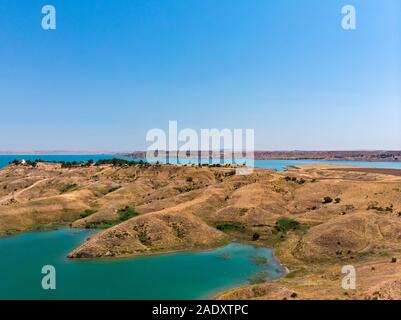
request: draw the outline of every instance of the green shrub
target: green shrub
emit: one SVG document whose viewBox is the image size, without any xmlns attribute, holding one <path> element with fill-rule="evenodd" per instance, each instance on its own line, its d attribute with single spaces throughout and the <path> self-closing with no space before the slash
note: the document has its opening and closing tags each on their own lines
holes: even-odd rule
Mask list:
<svg viewBox="0 0 401 320">
<path fill-rule="evenodd" d="M 300 227 L 300 223 L 297 221 L 292 219 L 286 218 L 280 218 L 276 223 L 274 227 L 274 230 L 277 232 L 281 232 L 286 233 L 287 231 L 294 230 L 298 229 Z"/>
<path fill-rule="evenodd" d="M 119 218 L 119 222 L 122 222 L 127 220 L 138 215 L 138 214 L 135 210 L 135 209 L 128 206 L 125 207 L 125 208 L 118 210 Z"/>
<path fill-rule="evenodd" d="M 118 187 L 113 187 L 107 190 L 107 193 L 111 193 L 121 188 L 121 186 L 116 186 Z"/>
<path fill-rule="evenodd" d="M 217 225 L 216 226 L 217 229 L 224 232 L 237 231 L 243 232 L 246 228 L 240 222 L 236 222 L 232 221 L 234 222 L 224 222 Z"/>
<path fill-rule="evenodd" d="M 109 228 L 115 225 L 116 224 L 114 220 L 101 220 L 103 221 L 90 222 L 86 223 L 85 226 L 86 229 L 90 229 L 94 228 L 105 229 Z"/>
<path fill-rule="evenodd" d="M 333 202 L 333 199 L 331 197 L 327 196 L 325 198 L 324 196 L 323 203 L 324 204 L 328 204 Z"/>
<path fill-rule="evenodd" d="M 297 183 L 301 185 L 305 183 L 306 181 L 305 179 L 301 178 L 299 180 L 295 177 L 287 176 L 284 179 L 288 182 L 293 182 Z"/>
</svg>

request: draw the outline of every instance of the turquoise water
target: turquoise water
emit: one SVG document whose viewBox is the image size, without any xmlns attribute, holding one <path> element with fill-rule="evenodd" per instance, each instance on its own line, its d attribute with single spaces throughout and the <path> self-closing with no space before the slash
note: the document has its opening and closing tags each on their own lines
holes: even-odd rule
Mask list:
<svg viewBox="0 0 401 320">
<path fill-rule="evenodd" d="M 401 169 L 401 162 L 379 162 L 357 161 L 332 161 L 310 160 L 255 160 L 255 167 L 264 168 L 275 169 L 279 171 L 285 170 L 286 166 L 294 166 L 306 164 L 327 164 L 346 165 L 363 166 L 381 168 L 396 168 Z M 115 155 L 106 154 L 102 155 L 0 155 L 0 169 L 15 159 L 35 160 L 40 159 L 48 161 L 81 161 L 105 159 L 110 159 L 119 156 Z M 188 160 L 183 160 L 182 163 L 192 163 Z M 214 159 L 214 163 L 219 163 L 218 159 Z M 204 159 L 204 163 L 208 163 L 208 159 Z M 170 161 L 173 162 L 174 158 Z M 194 164 L 197 161 L 193 161 Z"/>
<path fill-rule="evenodd" d="M 288 166 L 293 166 L 309 164 L 326 164 L 341 165 L 360 166 L 380 168 L 396 168 L 401 169 L 401 162 L 380 162 L 358 161 L 334 161 L 312 160 L 255 160 L 255 167 L 262 168 L 266 168 L 275 169 L 279 171 L 283 170 Z"/>
<path fill-rule="evenodd" d="M 258 273 L 265 275 L 268 279 L 280 277 L 284 271 L 274 258 L 271 249 L 239 244 L 232 244 L 214 251 L 176 253 L 163 255 L 112 260 L 80 261 L 67 259 L 66 255 L 92 233 L 87 230 L 62 229 L 57 231 L 18 234 L 0 239 L 0 299 L 194 299 L 207 298 L 220 291 L 235 286 L 249 283 L 249 278 Z M 42 290 L 41 285 L 42 277 L 41 270 L 44 265 L 53 265 L 56 269 L 56 290 Z M 267 263 L 263 265 L 254 261 L 255 258 L 263 258 Z"/>
</svg>

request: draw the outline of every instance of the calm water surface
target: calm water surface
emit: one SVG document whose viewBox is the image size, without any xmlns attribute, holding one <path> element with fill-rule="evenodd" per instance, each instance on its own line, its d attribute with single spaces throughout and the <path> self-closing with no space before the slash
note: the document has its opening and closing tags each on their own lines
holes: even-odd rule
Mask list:
<svg viewBox="0 0 401 320">
<path fill-rule="evenodd" d="M 271 249 L 233 243 L 220 249 L 202 252 L 189 252 L 125 259 L 86 261 L 69 260 L 66 255 L 92 233 L 87 230 L 63 229 L 58 231 L 27 233 L 0 238 L 0 299 L 197 299 L 210 297 L 221 290 L 247 283 L 257 275 L 270 279 L 280 277 L 284 272 L 283 267 L 275 260 Z M 41 270 L 44 265 L 53 265 L 56 269 L 56 290 L 42 290 L 41 285 Z"/>
</svg>

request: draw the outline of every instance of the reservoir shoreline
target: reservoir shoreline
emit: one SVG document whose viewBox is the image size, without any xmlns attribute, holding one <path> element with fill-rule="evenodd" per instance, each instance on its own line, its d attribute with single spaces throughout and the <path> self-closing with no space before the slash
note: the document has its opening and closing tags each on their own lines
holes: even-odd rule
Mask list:
<svg viewBox="0 0 401 320">
<path fill-rule="evenodd" d="M 168 299 L 172 298 L 185 299 L 211 299 L 216 294 L 225 290 L 229 290 L 248 283 L 247 277 L 267 268 L 273 272 L 281 265 L 275 259 L 271 259 L 274 255 L 271 248 L 264 248 L 238 243 L 230 243 L 223 247 L 200 251 L 187 251 L 157 254 L 150 256 L 139 256 L 105 259 L 85 260 L 81 261 L 66 259 L 65 252 L 69 250 L 71 245 L 79 245 L 87 236 L 87 230 L 69 228 L 46 232 L 29 232 L 0 239 L 0 252 L 7 252 L 12 259 L 6 258 L 3 262 L 9 270 L 7 278 L 1 279 L 0 290 L 3 299 L 6 291 L 2 290 L 2 286 L 8 287 L 11 292 L 9 297 L 26 299 L 35 298 L 52 299 L 52 295 L 47 292 L 42 292 L 38 286 L 32 286 L 39 278 L 33 275 L 40 272 L 40 266 L 45 262 L 54 265 L 57 270 L 58 290 L 66 290 L 65 286 L 71 286 L 65 293 L 59 293 L 60 298 L 68 300 L 74 298 L 68 292 L 73 292 L 74 284 L 77 280 L 84 281 L 81 285 L 88 291 L 77 299 L 88 299 L 91 291 L 90 287 L 98 285 L 104 288 L 115 283 L 108 277 L 123 275 L 118 284 L 125 293 L 118 293 L 118 297 L 111 297 L 107 292 L 103 297 L 100 293 L 97 298 L 104 299 L 114 298 L 121 299 Z M 23 271 L 25 266 L 12 266 L 14 259 L 18 261 L 23 260 L 27 266 L 32 265 L 24 273 L 25 281 L 23 287 L 27 294 L 12 292 L 19 281 L 14 282 L 12 279 Z M 262 255 L 266 257 L 268 265 L 259 267 L 251 258 Z M 16 245 L 26 248 L 34 253 L 17 257 Z M 71 244 L 59 247 L 59 240 L 66 241 Z M 165 291 L 170 288 L 182 293 L 173 294 Z M 159 284 L 158 278 L 163 278 L 168 283 L 163 285 Z M 280 277 L 283 273 L 277 275 L 273 273 L 272 280 Z M 186 284 L 181 284 L 176 282 L 181 277 Z M 141 293 L 142 287 L 137 284 L 142 282 L 144 287 L 143 296 Z M 89 279 L 92 285 L 85 284 L 85 279 Z M 230 258 L 223 258 L 222 254 L 229 254 Z M 148 290 L 160 291 L 157 295 Z M 225 275 L 224 269 L 228 271 L 230 275 Z M 148 283 L 146 279 L 155 279 Z M 196 269 L 189 268 L 192 264 Z M 43 250 L 50 253 L 43 254 Z M 84 273 L 89 273 L 85 278 Z M 68 281 L 62 277 L 68 277 Z"/>
</svg>

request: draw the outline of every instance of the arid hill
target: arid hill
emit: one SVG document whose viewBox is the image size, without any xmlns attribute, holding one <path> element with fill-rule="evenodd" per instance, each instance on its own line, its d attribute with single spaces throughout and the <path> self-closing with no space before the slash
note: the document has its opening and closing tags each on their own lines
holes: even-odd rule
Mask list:
<svg viewBox="0 0 401 320">
<path fill-rule="evenodd" d="M 0 171 L 0 234 L 70 225 L 74 227 L 103 229 L 70 253 L 69 258 L 102 258 L 152 254 L 181 250 L 199 250 L 220 246 L 232 240 L 274 247 L 277 258 L 289 269 L 289 274 L 282 279 L 238 288 L 219 294 L 216 298 L 223 299 L 378 299 L 401 298 L 401 178 L 398 171 L 374 171 L 363 168 L 315 165 L 289 168 L 285 173 L 258 168 L 249 176 L 236 175 L 233 167 L 150 165 L 104 164 L 66 167 L 60 164 L 38 163 L 34 166 L 18 164 L 10 165 Z M 341 284 L 343 265 L 353 265 L 357 272 L 357 290 L 343 290 Z"/>
</svg>

